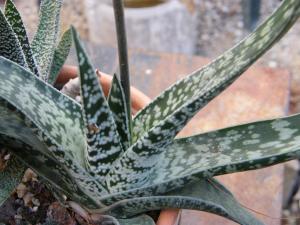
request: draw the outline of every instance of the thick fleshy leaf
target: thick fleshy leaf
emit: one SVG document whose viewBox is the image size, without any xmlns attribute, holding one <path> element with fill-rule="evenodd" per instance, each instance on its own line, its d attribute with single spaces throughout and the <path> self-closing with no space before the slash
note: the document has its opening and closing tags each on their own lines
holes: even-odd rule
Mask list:
<svg viewBox="0 0 300 225">
<path fill-rule="evenodd" d="M 50 183 L 57 191 L 62 193 L 74 200 L 89 207 L 96 208 L 102 205 L 96 202 L 96 198 L 92 195 L 87 194 L 88 192 L 89 184 L 93 178 L 89 178 L 87 173 L 71 158 L 61 150 L 44 138 L 39 130 L 19 112 L 15 110 L 13 106 L 0 100 L 0 144 L 7 147 L 25 164 Z M 93 193 L 98 193 L 94 191 Z"/>
<path fill-rule="evenodd" d="M 223 90 L 238 77 L 255 61 L 279 39 L 283 36 L 294 23 L 299 15 L 300 2 L 296 0 L 284 0 L 280 7 L 260 26 L 256 30 L 237 45 L 223 54 L 206 66 L 194 72 L 166 90 L 151 103 L 139 112 L 134 119 L 134 123 L 133 136 L 135 142 L 150 130 L 172 115 L 186 108 L 187 112 L 192 114 L 195 110 L 188 108 L 189 104 L 197 99 L 203 100 L 198 104 L 197 108 L 203 108 L 209 101 Z"/>
<path fill-rule="evenodd" d="M 207 180 L 203 179 L 197 182 L 187 185 L 184 188 L 172 191 L 162 196 L 153 196 L 129 199 L 118 202 L 105 209 L 104 207 L 103 211 L 116 217 L 129 217 L 141 213 L 153 210 L 165 209 L 172 208 L 185 209 L 200 210 L 216 214 L 224 217 L 243 225 L 253 225 L 264 224 L 248 212 L 238 203 L 234 197 L 225 187 L 215 180 L 213 179 Z"/>
<path fill-rule="evenodd" d="M 98 197 L 107 194 L 106 190 L 98 181 L 83 170 L 84 164 L 82 157 L 86 148 L 82 125 L 83 124 L 80 110 L 80 106 L 71 99 L 63 95 L 55 89 L 50 86 L 19 66 L 5 59 L 0 57 L 0 84 L 0 98 L 11 104 L 21 112 L 27 120 L 32 122 L 36 131 L 36 135 L 47 145 L 48 150 L 52 152 L 60 163 L 65 164 L 75 178 L 77 183 L 89 191 L 92 196 Z"/>
<path fill-rule="evenodd" d="M 16 187 L 21 181 L 23 176 L 26 169 L 22 162 L 21 162 L 14 157 L 12 157 L 9 161 L 8 165 L 7 165 L 3 171 L 0 171 L 0 206 L 7 200 Z"/>
<path fill-rule="evenodd" d="M 300 114 L 289 117 L 247 124 L 198 135 L 192 137 L 175 140 L 173 144 L 167 148 L 156 167 L 153 170 L 148 183 L 153 184 L 190 176 L 195 175 L 203 177 L 211 177 L 217 175 L 261 168 L 300 157 Z"/>
<path fill-rule="evenodd" d="M 148 178 L 143 187 L 113 194 L 102 199 L 107 205 L 127 198 L 131 198 L 161 194 L 181 187 L 200 178 L 205 178 L 230 173 L 258 169 L 300 157 L 300 115 L 294 115 L 294 116 L 278 119 L 257 122 L 223 129 L 182 139 L 176 139 L 173 144 L 167 147 L 157 164 L 152 170 Z"/>
<path fill-rule="evenodd" d="M 59 72 L 64 64 L 69 54 L 71 46 L 72 46 L 72 33 L 70 29 L 66 30 L 68 31 L 65 31 L 54 53 L 54 56 L 50 73 L 48 80 L 48 83 L 53 84 L 56 80 L 59 74 Z"/>
<path fill-rule="evenodd" d="M 101 177 L 105 178 L 105 176 L 108 172 L 112 164 L 119 156 L 123 152 L 122 148 L 114 119 L 107 102 L 101 87 L 99 84 L 97 75 L 90 62 L 80 41 L 77 33 L 73 27 L 73 36 L 78 57 L 80 73 L 81 92 L 83 107 L 83 114 L 86 128 L 86 132 L 88 148 L 88 153 L 87 157 L 88 165 L 90 168 L 91 173 L 96 174 Z"/>
<path fill-rule="evenodd" d="M 298 159 L 300 156 L 300 115 L 295 115 L 290 117 L 247 124 L 223 129 L 182 139 L 178 139 L 164 151 L 159 161 L 150 174 L 148 180 L 143 187 L 124 192 L 117 193 L 103 199 L 106 205 L 128 198 L 159 194 L 182 187 L 188 183 L 196 180 L 200 178 L 207 178 L 219 175 L 262 168 L 293 159 Z"/>
<path fill-rule="evenodd" d="M 111 110 L 115 121 L 120 138 L 123 149 L 125 150 L 129 148 L 131 140 L 130 128 L 128 116 L 127 105 L 125 99 L 125 97 L 121 84 L 116 75 L 114 75 L 111 87 L 108 98 L 108 102 L 110 109 Z"/>
<path fill-rule="evenodd" d="M 34 74 L 39 75 L 38 69 L 35 61 L 33 55 L 30 45 L 26 30 L 21 17 L 16 7 L 12 1 L 13 0 L 6 0 L 5 7 L 5 16 L 12 28 L 17 37 L 24 54 L 25 58 L 26 61 L 29 68 Z"/>
<path fill-rule="evenodd" d="M 118 220 L 120 224 L 121 225 L 155 225 L 155 223 L 152 218 L 147 215 L 141 215 L 133 218 L 127 219 L 120 219 Z"/>
<path fill-rule="evenodd" d="M 57 41 L 59 33 L 59 18 L 62 2 L 62 0 L 42 0 L 40 10 L 40 19 L 37 32 L 34 37 L 31 45 L 34 55 L 36 61 L 38 65 L 41 76 L 43 80 L 47 81 L 51 68 L 55 50 L 57 45 Z"/>
<path fill-rule="evenodd" d="M 0 11 L 0 44 L 1 42 L 0 49 L 0 56 L 1 56 L 15 62 L 20 65 L 26 67 L 27 67 L 27 64 L 21 47 L 17 37 L 8 21 L 7 20 L 1 10 Z"/>
<path fill-rule="evenodd" d="M 43 131 L 50 138 L 74 157 L 74 159 L 82 165 L 84 165 L 83 157 L 86 146 L 84 139 L 83 125 L 80 105 L 71 99 L 65 96 L 51 86 L 36 78 L 28 71 L 27 71 L 13 63 L 0 57 L 0 84 L 0 97 L 8 101 L 21 111 Z"/>
<path fill-rule="evenodd" d="M 195 72 L 183 80 L 178 82 L 172 87 L 167 90 L 137 115 L 134 121 L 133 128 L 136 142 L 122 157 L 115 165 L 115 168 L 111 170 L 108 180 L 108 185 L 112 190 L 117 191 L 139 187 L 146 183 L 152 167 L 157 164 L 163 151 L 173 140 L 176 135 L 196 113 L 237 78 L 256 60 L 278 40 L 298 18 L 300 9 L 300 1 L 294 0 L 285 0 L 274 14 L 253 33 L 239 44 L 224 54 L 207 66 Z"/>
<path fill-rule="evenodd" d="M 169 192 L 173 190 L 179 189 L 192 183 L 195 182 L 199 181 L 199 179 L 203 179 L 203 177 L 191 176 L 187 177 L 183 177 L 182 179 L 175 180 L 172 180 L 168 182 L 160 183 L 152 185 L 145 185 L 141 187 L 113 193 L 103 196 L 100 198 L 101 202 L 105 205 L 112 205 L 118 202 L 123 200 L 136 198 L 154 196 L 162 196 Z"/>
</svg>

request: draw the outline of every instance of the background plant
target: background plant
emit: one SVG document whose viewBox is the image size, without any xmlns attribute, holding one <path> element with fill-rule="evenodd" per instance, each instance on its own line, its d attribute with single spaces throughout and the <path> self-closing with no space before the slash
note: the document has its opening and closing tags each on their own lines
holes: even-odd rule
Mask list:
<svg viewBox="0 0 300 225">
<path fill-rule="evenodd" d="M 300 115 L 236 126 L 180 139 L 175 138 L 177 134 L 196 113 L 236 79 L 256 60 L 288 31 L 298 18 L 300 11 L 300 2 L 296 0 L 285 0 L 277 10 L 266 21 L 244 40 L 209 64 L 174 84 L 143 109 L 133 118 L 131 131 L 129 112 L 123 88 L 115 75 L 109 96 L 105 98 L 94 69 L 74 28 L 67 31 L 58 42 L 61 1 L 46 0 L 42 1 L 38 30 L 32 42 L 29 43 L 21 18 L 12 2 L 7 0 L 4 12 L 0 14 L 0 143 L 8 149 L 13 156 L 8 165 L 0 174 L 0 201 L 3 202 L 13 190 L 25 167 L 30 167 L 52 188 L 56 195 L 65 204 L 71 207 L 87 219 L 103 221 L 111 220 L 115 223 L 126 224 L 154 224 L 153 220 L 144 213 L 148 211 L 167 208 L 181 208 L 202 210 L 220 215 L 241 224 L 262 224 L 239 204 L 231 193 L 212 176 L 261 168 L 299 157 Z M 72 36 L 77 50 L 80 73 L 82 105 L 59 92 L 52 85 L 69 52 Z"/>
</svg>

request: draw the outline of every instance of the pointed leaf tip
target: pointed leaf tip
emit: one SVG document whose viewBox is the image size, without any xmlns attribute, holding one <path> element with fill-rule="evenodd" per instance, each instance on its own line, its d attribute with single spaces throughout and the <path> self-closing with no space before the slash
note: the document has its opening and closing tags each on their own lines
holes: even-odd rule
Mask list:
<svg viewBox="0 0 300 225">
<path fill-rule="evenodd" d="M 48 83 L 53 84 L 54 84 L 59 74 L 59 72 L 63 66 L 69 54 L 72 44 L 72 33 L 71 29 L 67 29 L 62 36 L 60 41 L 56 49 L 55 48 L 54 56 L 52 64 L 51 69 L 48 80 Z"/>
<path fill-rule="evenodd" d="M 110 91 L 108 97 L 108 103 L 113 115 L 121 141 L 124 150 L 128 149 L 130 145 L 131 141 L 130 125 L 129 124 L 128 111 L 124 92 L 120 82 L 116 74 L 115 73 L 112 82 Z"/>
<path fill-rule="evenodd" d="M 11 26 L 16 36 L 17 37 L 21 47 L 22 48 L 26 63 L 27 63 L 29 68 L 35 75 L 39 76 L 39 72 L 37 67 L 29 41 L 25 27 L 20 14 L 17 9 L 14 3 L 10 0 L 6 0 L 5 5 L 5 16 L 7 20 Z"/>
<path fill-rule="evenodd" d="M 49 74 L 51 69 L 55 48 L 56 50 L 57 41 L 59 33 L 60 19 L 60 13 L 62 4 L 62 0 L 42 0 L 40 7 L 40 19 L 37 32 L 36 33 L 31 44 L 32 50 L 36 61 L 38 65 L 42 80 L 48 81 Z"/>
<path fill-rule="evenodd" d="M 91 173 L 95 174 L 104 179 L 114 161 L 116 160 L 123 151 L 120 141 L 119 135 L 116 126 L 112 112 L 110 110 L 104 94 L 100 85 L 99 86 L 99 81 L 94 69 L 82 45 L 78 34 L 74 28 L 71 27 L 72 31 L 79 64 L 82 102 L 83 104 L 82 111 L 86 129 L 86 138 L 88 146 L 86 154 L 88 166 Z"/>
</svg>

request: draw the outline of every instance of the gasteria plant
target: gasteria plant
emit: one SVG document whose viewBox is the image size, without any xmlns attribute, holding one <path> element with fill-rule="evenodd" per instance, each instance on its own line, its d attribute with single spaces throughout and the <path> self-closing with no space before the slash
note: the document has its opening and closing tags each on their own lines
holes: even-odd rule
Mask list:
<svg viewBox="0 0 300 225">
<path fill-rule="evenodd" d="M 116 76 L 114 76 L 109 96 L 105 97 L 89 59 L 74 28 L 67 31 L 58 43 L 60 0 L 43 0 L 41 4 L 40 21 L 37 33 L 30 44 L 20 16 L 11 0 L 7 0 L 4 13 L 0 12 L 0 144 L 10 151 L 13 156 L 4 170 L 0 172 L 0 203 L 4 201 L 14 189 L 25 167 L 30 167 L 50 186 L 59 198 L 86 218 L 99 219 L 100 222 L 110 220 L 117 224 L 154 224 L 153 220 L 144 213 L 148 211 L 169 208 L 181 208 L 207 211 L 227 218 L 241 224 L 253 225 L 262 223 L 245 210 L 235 199 L 233 195 L 213 177 L 218 175 L 261 168 L 296 158 L 300 155 L 300 115 L 246 124 L 179 139 L 175 138 L 177 134 L 197 112 L 241 75 L 245 70 L 288 31 L 298 18 L 300 11 L 300 0 L 285 0 L 273 14 L 249 36 L 205 67 L 196 71 L 166 90 L 133 118 L 131 131 L 127 104 L 122 86 Z M 82 105 L 52 87 L 69 51 L 72 37 L 77 51 L 80 73 Z"/>
</svg>

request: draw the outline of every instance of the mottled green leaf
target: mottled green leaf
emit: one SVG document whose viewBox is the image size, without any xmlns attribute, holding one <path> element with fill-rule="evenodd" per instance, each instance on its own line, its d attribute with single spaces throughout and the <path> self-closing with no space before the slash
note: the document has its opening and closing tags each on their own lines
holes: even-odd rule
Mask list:
<svg viewBox="0 0 300 225">
<path fill-rule="evenodd" d="M 23 23 L 22 19 L 17 9 L 14 4 L 11 0 L 6 0 L 5 7 L 5 16 L 7 20 L 11 26 L 14 32 L 17 37 L 24 54 L 26 62 L 29 68 L 34 74 L 39 75 L 38 69 L 35 61 L 33 55 L 30 45 L 26 30 Z"/>
<path fill-rule="evenodd" d="M 194 110 L 187 108 L 193 102 L 197 99 L 201 100 L 197 108 L 201 108 L 224 89 L 238 77 L 255 61 L 279 39 L 285 34 L 298 18 L 300 5 L 299 1 L 295 0 L 285 0 L 279 8 L 260 26 L 252 33 L 237 45 L 230 49 L 206 66 L 194 72 L 185 78 L 179 81 L 174 85 L 170 87 L 159 96 L 151 103 L 139 112 L 134 119 L 134 126 L 133 135 L 134 141 L 136 141 L 150 130 L 175 113 L 181 111 L 185 108 L 188 112 L 193 113 Z"/>
<path fill-rule="evenodd" d="M 87 206 L 88 207 L 97 208 L 102 205 L 96 202 L 97 199 L 88 191 L 92 178 L 89 178 L 87 173 L 71 158 L 66 153 L 49 142 L 35 126 L 22 115 L 22 113 L 15 110 L 13 106 L 1 100 L 0 103 L 0 144 L 7 147 L 25 164 L 50 183 L 56 190 L 77 201 Z M 94 191 L 95 194 L 99 192 Z"/>
<path fill-rule="evenodd" d="M 175 140 L 174 143 L 167 147 L 157 164 L 153 168 L 143 187 L 116 193 L 103 199 L 106 205 L 128 198 L 161 194 L 185 185 L 200 178 L 211 177 L 224 174 L 262 168 L 300 157 L 300 115 L 295 115 L 290 117 L 247 124 L 223 129 L 182 139 Z"/>
<path fill-rule="evenodd" d="M 7 166 L 6 167 L 3 171 L 0 171 L 0 206 L 8 199 L 17 186 L 21 181 L 25 171 L 26 167 L 24 167 L 23 163 L 18 160 L 14 157 L 12 157 L 9 161 Z"/>
<path fill-rule="evenodd" d="M 17 37 L 13 30 L 11 26 L 5 17 L 2 11 L 0 9 L 0 44 L 1 42 L 0 49 L 0 56 L 1 56 L 13 61 L 22 66 L 27 67 L 27 64 L 21 47 Z"/>
<path fill-rule="evenodd" d="M 141 215 L 133 218 L 127 219 L 120 219 L 118 220 L 120 224 L 121 225 L 155 225 L 155 223 L 151 217 L 147 215 Z"/>
<path fill-rule="evenodd" d="M 62 2 L 62 0 L 42 0 L 40 8 L 40 19 L 37 31 L 34 37 L 31 45 L 34 55 L 36 61 L 38 65 L 41 76 L 43 80 L 47 81 L 51 68 L 55 50 L 56 49 L 57 41 L 59 33 L 59 18 Z"/>
<path fill-rule="evenodd" d="M 25 114 L 49 137 L 55 141 L 60 146 L 71 154 L 74 159 L 82 165 L 84 165 L 83 157 L 86 146 L 84 139 L 83 124 L 80 105 L 71 99 L 65 96 L 50 85 L 48 85 L 35 77 L 29 77 L 33 74 L 16 65 L 0 57 L 0 84 L 0 97 L 5 99 Z"/>
<path fill-rule="evenodd" d="M 108 102 L 110 109 L 111 110 L 117 127 L 117 130 L 119 134 L 122 146 L 124 150 L 128 149 L 130 145 L 131 137 L 129 126 L 129 121 L 128 117 L 127 106 L 123 89 L 122 88 L 121 84 L 116 75 L 114 75 L 112 82 L 111 88 L 108 97 Z"/>
<path fill-rule="evenodd" d="M 300 154 L 300 114 L 280 119 L 270 120 L 242 125 L 233 127 L 198 135 L 192 137 L 175 140 L 173 144 L 169 146 L 163 154 L 157 165 L 152 171 L 149 180 L 151 184 L 163 183 L 185 177 L 196 175 L 199 177 L 211 177 L 217 175 L 249 170 L 261 168 L 290 160 L 299 158 Z"/>
<path fill-rule="evenodd" d="M 54 56 L 50 73 L 48 80 L 48 83 L 53 84 L 56 80 L 62 67 L 64 64 L 69 54 L 71 46 L 72 46 L 72 33 L 70 29 L 66 30 L 68 31 L 65 31 L 54 53 Z"/>
<path fill-rule="evenodd" d="M 134 121 L 133 128 L 136 143 L 127 151 L 118 162 L 114 164 L 115 168 L 111 170 L 108 184 L 110 188 L 116 191 L 139 187 L 146 183 L 152 167 L 157 164 L 161 154 L 164 150 L 172 141 L 176 135 L 196 113 L 237 78 L 256 60 L 280 38 L 296 20 L 299 15 L 300 1 L 296 0 L 285 0 L 274 14 L 255 31 L 240 43 L 225 53 L 207 66 L 195 72 L 186 78 L 178 82 L 172 87 L 167 90 L 137 115 Z"/>
<path fill-rule="evenodd" d="M 85 138 L 83 133 L 81 112 L 80 106 L 69 98 L 63 95 L 52 87 L 17 65 L 5 59 L 0 57 L 0 98 L 11 104 L 21 112 L 27 120 L 32 122 L 35 126 L 36 134 L 47 146 L 49 152 L 52 152 L 60 163 L 68 167 L 69 171 L 79 184 L 88 191 L 96 199 L 107 193 L 106 189 L 94 178 L 90 176 L 87 172 L 83 170 L 84 164 L 82 155 L 86 149 Z"/>
<path fill-rule="evenodd" d="M 119 156 L 123 152 L 122 148 L 114 120 L 113 116 L 110 110 L 104 94 L 98 80 L 98 78 L 84 50 L 77 33 L 73 27 L 74 40 L 79 63 L 81 87 L 81 92 L 83 107 L 83 112 L 85 121 L 88 150 L 87 159 L 91 172 L 101 177 L 105 178 L 105 176 L 108 172 L 112 164 Z"/>
<path fill-rule="evenodd" d="M 231 193 L 222 185 L 214 179 L 206 180 L 203 179 L 197 182 L 187 185 L 180 189 L 173 191 L 161 196 L 153 196 L 129 199 L 124 200 L 116 203 L 107 208 L 102 210 L 116 217 L 128 217 L 152 210 L 166 209 L 171 208 L 185 209 L 200 210 L 216 214 L 224 217 L 243 225 L 259 225 L 263 224 L 248 212 L 239 204 Z"/>
</svg>

